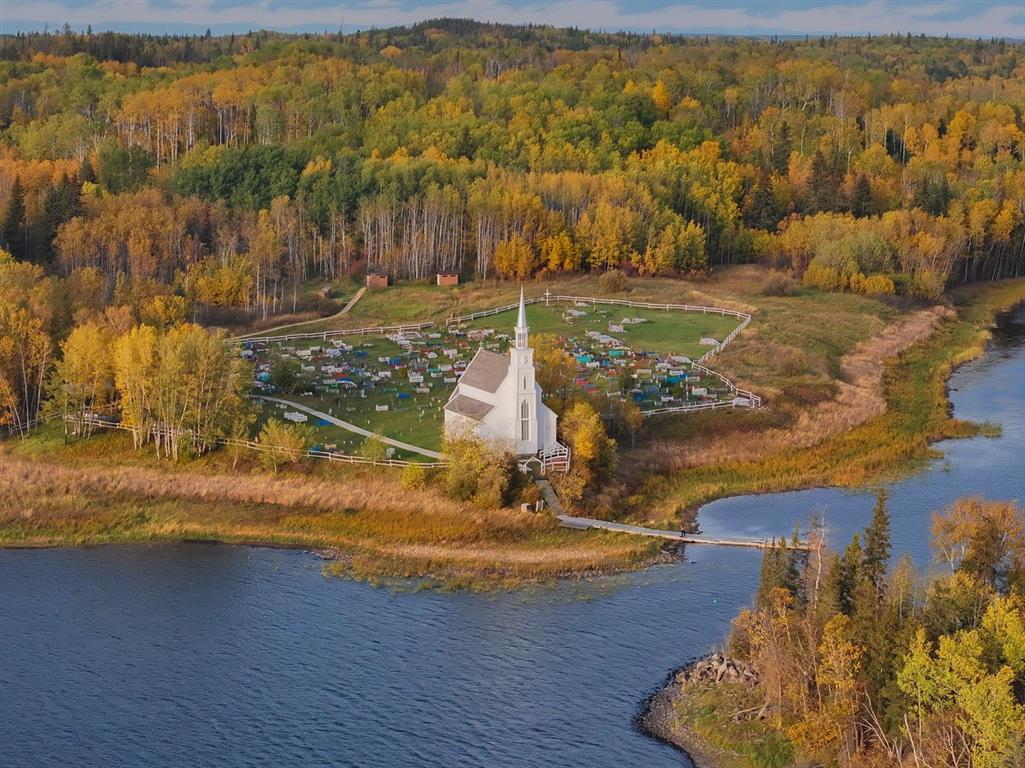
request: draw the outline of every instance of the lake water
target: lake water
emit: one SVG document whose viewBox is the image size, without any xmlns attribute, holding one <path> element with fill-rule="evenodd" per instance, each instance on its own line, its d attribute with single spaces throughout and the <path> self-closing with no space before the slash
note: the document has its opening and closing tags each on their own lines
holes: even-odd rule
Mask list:
<svg viewBox="0 0 1025 768">
<path fill-rule="evenodd" d="M 931 513 L 948 505 L 961 495 L 972 495 L 1025 502 L 1025 307 L 1002 317 L 984 356 L 959 368 L 950 379 L 950 397 L 956 417 L 977 422 L 991 422 L 1001 427 L 1000 437 L 941 441 L 934 446 L 945 455 L 902 481 L 886 484 L 889 490 L 894 552 L 898 555 L 908 551 L 922 567 L 930 566 L 929 525 Z M 700 512 L 701 531 L 710 535 L 777 536 L 789 533 L 795 522 L 806 523 L 814 514 L 824 514 L 833 546 L 842 547 L 869 522 L 876 495 L 870 491 L 847 491 L 835 489 L 815 489 L 802 491 L 725 499 L 708 504 Z"/>
<path fill-rule="evenodd" d="M 321 575 L 321 561 L 302 552 L 187 544 L 36 551 L 0 551 L 0 766 L 345 766 L 362 767 L 687 766 L 684 756 L 638 733 L 632 722 L 643 700 L 675 666 L 719 644 L 734 613 L 749 600 L 756 586 L 760 555 L 749 550 L 691 547 L 682 562 L 620 577 L 493 595 L 394 592 Z M 928 513 L 966 492 L 1020 500 L 1025 494 L 1025 319 L 1024 308 L 1003 321 L 986 356 L 956 372 L 950 386 L 958 416 L 1001 423 L 1003 436 L 944 443 L 945 457 L 891 488 L 895 549 L 928 563 Z M 785 532 L 823 510 L 838 545 L 868 521 L 871 494 L 819 490 L 718 501 L 702 511 L 701 524 L 707 533 L 761 535 Z"/>
</svg>

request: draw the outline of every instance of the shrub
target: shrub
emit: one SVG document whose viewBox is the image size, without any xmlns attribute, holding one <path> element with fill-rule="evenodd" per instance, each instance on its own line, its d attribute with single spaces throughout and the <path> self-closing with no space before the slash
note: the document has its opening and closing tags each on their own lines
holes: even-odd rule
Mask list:
<svg viewBox="0 0 1025 768">
<path fill-rule="evenodd" d="M 401 485 L 408 490 L 421 490 L 427 487 L 429 483 L 429 473 L 427 468 L 419 465 L 410 465 L 404 468 L 401 477 Z"/>
<path fill-rule="evenodd" d="M 609 294 L 623 292 L 626 286 L 626 275 L 622 270 L 614 269 L 600 275 L 598 279 L 598 287 L 604 293 Z"/>
<path fill-rule="evenodd" d="M 770 271 L 762 285 L 760 293 L 764 296 L 789 296 L 794 293 L 796 286 L 794 281 L 783 272 L 775 271 Z"/>
<path fill-rule="evenodd" d="M 263 427 L 257 441 L 265 448 L 260 453 L 260 460 L 262 465 L 274 473 L 283 465 L 297 462 L 305 456 L 308 448 L 310 436 L 307 428 L 285 423 L 276 419 L 270 419 Z"/>
<path fill-rule="evenodd" d="M 376 461 L 383 461 L 388 458 L 388 447 L 379 436 L 373 435 L 364 440 L 359 449 L 359 455 L 365 458 Z"/>
<path fill-rule="evenodd" d="M 498 450 L 479 440 L 467 438 L 446 441 L 444 452 L 449 462 L 445 475 L 445 487 L 447 495 L 456 500 L 471 501 L 481 508 L 494 508 L 506 505 L 513 483 L 513 473 L 517 470 L 512 455 Z"/>
<path fill-rule="evenodd" d="M 803 280 L 804 284 L 813 287 L 832 292 L 845 292 L 861 294 L 890 295 L 895 294 L 895 284 L 890 278 L 880 274 L 866 276 L 859 271 L 845 271 L 836 267 L 826 266 L 813 261 L 804 273 Z"/>
<path fill-rule="evenodd" d="M 880 295 L 895 295 L 895 285 L 893 280 L 881 274 L 876 274 L 866 277 L 863 286 L 863 292 L 867 294 Z"/>
</svg>

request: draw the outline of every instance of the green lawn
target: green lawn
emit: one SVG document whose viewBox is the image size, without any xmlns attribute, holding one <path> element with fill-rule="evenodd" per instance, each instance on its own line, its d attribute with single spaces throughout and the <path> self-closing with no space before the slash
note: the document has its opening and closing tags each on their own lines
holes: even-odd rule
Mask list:
<svg viewBox="0 0 1025 768">
<path fill-rule="evenodd" d="M 592 330 L 616 337 L 636 352 L 685 355 L 695 359 L 711 349 L 711 344 L 700 344 L 703 337 L 722 341 L 740 322 L 731 316 L 601 305 L 575 306 L 568 303 L 532 304 L 526 309 L 532 334 L 549 333 L 564 338 L 568 349 L 605 356 L 601 346 L 586 336 Z M 295 395 L 286 397 L 376 433 L 433 450 L 441 449 L 444 418 L 443 407 L 454 385 L 439 378 L 426 378 L 431 393 L 417 393 L 401 370 L 392 381 L 380 381 L 365 396 L 358 390 L 325 391 L 316 382 L 309 387 L 317 393 L 312 396 Z M 386 312 L 393 322 L 424 320 L 426 314 L 438 311 L 406 302 L 413 290 L 369 292 L 367 309 L 375 315 Z M 403 347 L 384 337 L 360 336 L 343 339 L 355 349 L 336 362 L 371 368 L 379 367 L 378 357 L 404 355 Z M 350 453 L 357 451 L 365 438 L 335 426 L 317 426 L 311 422 L 317 442 L 337 445 L 338 449 Z M 511 336 L 516 317 L 515 309 L 473 321 L 457 330 L 493 329 L 496 336 Z M 618 390 L 618 374 L 613 370 L 580 370 L 592 391 Z M 441 339 L 430 339 L 428 347 L 433 350 L 465 344 L 466 339 L 439 321 L 428 333 L 441 333 Z M 298 350 L 330 345 L 322 340 L 305 340 L 271 345 L 270 350 Z M 433 295 L 447 303 L 458 289 L 440 289 Z M 501 352 L 509 340 L 492 338 L 486 345 Z M 623 331 L 612 331 L 610 325 L 620 325 L 623 318 L 640 319 L 644 322 L 622 324 Z M 718 389 L 718 381 L 691 380 L 692 384 Z M 464 362 L 472 357 L 473 349 L 464 348 Z M 318 374 L 309 374 L 314 383 L 325 377 Z M 637 362 L 637 367 L 650 368 L 651 363 Z M 422 286 L 415 292 L 428 294 Z M 584 313 L 575 317 L 569 313 Z"/>
<path fill-rule="evenodd" d="M 620 339 L 633 350 L 638 351 L 686 355 L 695 359 L 709 350 L 710 346 L 700 344 L 702 338 L 713 338 L 720 341 L 737 327 L 739 320 L 730 316 L 603 305 L 576 307 L 567 303 L 553 303 L 549 306 L 542 304 L 532 304 L 527 306 L 527 319 L 532 333 L 548 333 L 562 337 L 585 338 L 588 331 L 598 331 Z M 501 314 L 480 318 L 467 324 L 467 328 L 495 328 L 497 332 L 511 332 L 516 320 L 516 309 Z M 609 324 L 618 324 L 625 318 L 643 318 L 645 323 L 623 325 L 624 332 L 609 331 Z M 565 314 L 571 310 L 588 313 L 584 317 L 570 318 Z"/>
<path fill-rule="evenodd" d="M 419 406 L 408 406 L 404 403 L 396 408 L 393 396 L 369 395 L 364 401 L 357 396 L 341 396 L 341 405 L 333 395 L 321 397 L 283 396 L 288 399 L 331 414 L 340 419 L 380 434 L 431 450 L 441 450 L 443 418 L 441 409 L 448 393 L 437 406 L 425 408 L 421 418 Z M 357 453 L 366 438 L 336 425 L 317 426 L 312 415 L 308 423 L 312 430 L 315 442 L 322 446 L 330 444 L 336 446 L 336 450 L 349 454 Z M 271 403 L 265 403 L 261 411 L 260 422 L 271 416 L 281 419 L 284 410 Z M 427 456 L 397 449 L 393 458 L 431 461 Z M 375 412 L 374 405 L 387 402 L 390 407 L 389 412 Z M 356 412 L 347 410 L 355 406 Z M 355 400 L 361 401 L 357 406 Z"/>
</svg>

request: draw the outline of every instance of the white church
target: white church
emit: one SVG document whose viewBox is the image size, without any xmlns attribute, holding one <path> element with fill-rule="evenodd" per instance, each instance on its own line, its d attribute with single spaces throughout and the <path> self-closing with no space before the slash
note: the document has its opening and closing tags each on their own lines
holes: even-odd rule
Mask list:
<svg viewBox="0 0 1025 768">
<path fill-rule="evenodd" d="M 515 341 L 507 356 L 480 348 L 459 380 L 444 409 L 446 438 L 470 435 L 501 445 L 521 459 L 521 468 L 534 460 L 541 466 L 568 467 L 569 450 L 556 440 L 557 416 L 542 400 L 542 388 L 536 383 L 533 352 L 528 343 L 529 328 L 527 324 L 522 288 L 515 331 Z"/>
</svg>

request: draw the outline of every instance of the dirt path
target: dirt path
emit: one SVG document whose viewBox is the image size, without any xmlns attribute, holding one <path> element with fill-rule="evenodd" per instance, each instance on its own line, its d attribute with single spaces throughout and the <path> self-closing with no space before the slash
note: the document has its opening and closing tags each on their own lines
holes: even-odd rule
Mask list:
<svg viewBox="0 0 1025 768">
<path fill-rule="evenodd" d="M 941 306 L 935 306 L 914 313 L 902 320 L 886 327 L 878 334 L 862 342 L 841 359 L 842 377 L 837 381 L 838 391 L 836 396 L 803 412 L 794 425 L 745 435 L 741 442 L 735 435 L 695 437 L 684 445 L 659 443 L 636 453 L 631 460 L 671 470 L 735 461 L 756 460 L 786 449 L 809 447 L 836 436 L 885 413 L 886 403 L 882 390 L 882 379 L 887 361 L 930 336 L 943 320 L 950 318 L 952 310 Z"/>
<path fill-rule="evenodd" d="M 287 329 L 292 329 L 313 324 L 335 320 L 347 314 L 366 292 L 367 288 L 365 286 L 360 288 L 357 292 L 338 313 L 327 317 L 313 319 L 311 320 L 287 324 L 253 332 L 237 337 L 239 339 L 244 339 L 256 336 L 262 337 L 270 335 L 275 332 Z"/>
</svg>

